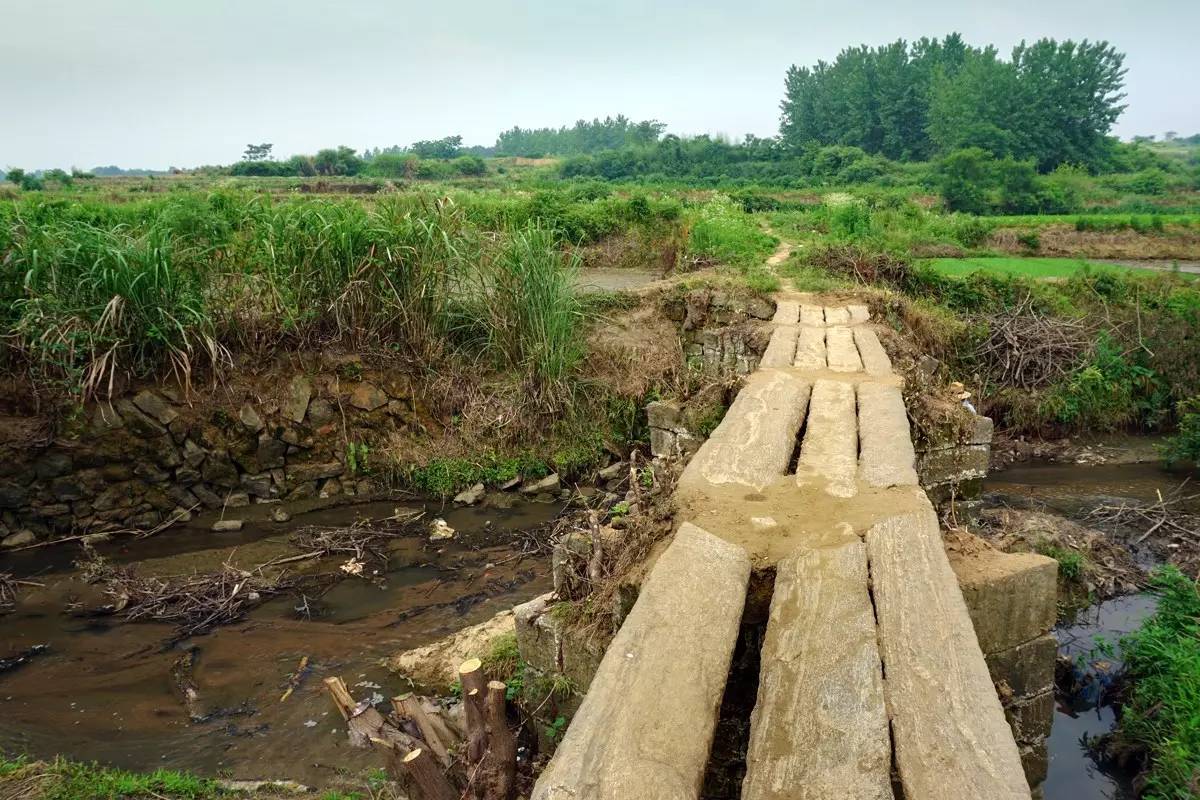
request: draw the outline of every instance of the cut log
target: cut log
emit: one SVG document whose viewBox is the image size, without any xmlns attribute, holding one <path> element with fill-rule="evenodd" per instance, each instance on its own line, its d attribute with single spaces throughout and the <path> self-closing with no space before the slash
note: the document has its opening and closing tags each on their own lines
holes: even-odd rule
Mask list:
<svg viewBox="0 0 1200 800">
<path fill-rule="evenodd" d="M 467 745 L 468 764 L 476 764 L 482 756 L 486 747 L 486 734 L 483 702 L 486 696 L 486 678 L 480 658 L 473 658 L 461 663 L 459 673 L 467 727 Z"/>
<path fill-rule="evenodd" d="M 416 727 L 423 741 L 444 765 L 450 765 L 450 749 L 453 745 L 453 740 L 447 737 L 448 732 L 440 724 L 440 720 L 435 721 L 427 714 L 421 699 L 412 693 L 392 698 L 392 704 L 398 716 L 411 720 Z"/>
<path fill-rule="evenodd" d="M 418 788 L 424 800 L 460 800 L 460 795 L 443 772 L 440 765 L 429 752 L 422 748 L 416 748 L 400 758 L 401 767 L 411 776 L 413 782 Z"/>
<path fill-rule="evenodd" d="M 339 677 L 327 677 L 323 682 L 335 705 L 345 720 L 349 720 L 354 714 L 356 703 L 347 688 L 343 680 Z"/>
<path fill-rule="evenodd" d="M 516 763 L 516 741 L 508 726 L 506 707 L 507 686 L 503 682 L 493 681 L 488 683 L 488 690 L 485 702 L 485 720 L 487 731 L 487 748 L 476 777 L 476 796 L 484 800 L 511 800 L 515 789 Z"/>
</svg>

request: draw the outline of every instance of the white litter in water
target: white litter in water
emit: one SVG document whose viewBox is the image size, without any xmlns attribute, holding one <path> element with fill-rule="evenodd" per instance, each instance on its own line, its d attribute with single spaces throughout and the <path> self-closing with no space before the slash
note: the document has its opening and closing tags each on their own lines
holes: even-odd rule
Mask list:
<svg viewBox="0 0 1200 800">
<path fill-rule="evenodd" d="M 317 726 L 318 722 L 314 720 L 307 720 L 303 725 L 308 728 L 313 728 Z"/>
<path fill-rule="evenodd" d="M 382 689 L 381 685 L 373 682 L 367 681 L 361 681 L 357 683 L 356 682 L 355 687 L 358 687 L 370 689 Z"/>
</svg>

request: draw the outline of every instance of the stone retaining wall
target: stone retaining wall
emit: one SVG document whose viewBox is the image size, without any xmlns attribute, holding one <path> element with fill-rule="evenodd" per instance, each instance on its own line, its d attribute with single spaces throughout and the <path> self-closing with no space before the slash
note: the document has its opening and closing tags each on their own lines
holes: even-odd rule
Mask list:
<svg viewBox="0 0 1200 800">
<path fill-rule="evenodd" d="M 383 380 L 342 382 L 333 374 L 283 376 L 269 400 L 232 398 L 219 403 L 198 395 L 189 400 L 171 388 L 144 389 L 111 402 L 93 403 L 84 409 L 80 423 L 42 448 L 4 452 L 0 470 L 0 539 L 5 547 L 21 546 L 46 538 L 129 529 L 148 530 L 171 518 L 184 519 L 197 510 L 238 508 L 253 503 L 375 493 L 379 487 L 364 469 L 373 441 L 404 425 L 422 425 L 418 411 L 406 387 Z"/>
<path fill-rule="evenodd" d="M 1030 787 L 1044 782 L 1048 766 L 1046 743 L 1054 716 L 1054 672 L 1058 642 L 1051 633 L 1057 614 L 1057 561 L 1032 553 L 1002 553 L 975 539 L 966 547 L 950 545 L 947 555 L 957 576 L 980 645 L 1015 738 Z"/>
</svg>

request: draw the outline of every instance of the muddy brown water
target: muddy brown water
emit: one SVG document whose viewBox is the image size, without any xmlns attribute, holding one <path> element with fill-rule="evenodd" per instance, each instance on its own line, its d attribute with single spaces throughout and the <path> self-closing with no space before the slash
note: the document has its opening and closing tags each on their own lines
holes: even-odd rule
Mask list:
<svg viewBox="0 0 1200 800">
<path fill-rule="evenodd" d="M 379 765 L 372 753 L 348 747 L 343 723 L 322 688 L 322 677 L 343 676 L 356 697 L 388 698 L 409 689 L 406 681 L 380 666 L 385 657 L 435 640 L 548 590 L 550 582 L 547 558 L 522 556 L 514 541 L 518 532 L 551 520 L 562 507 L 521 502 L 508 509 L 429 509 L 459 531 L 455 540 L 435 547 L 416 535 L 396 541 L 383 575 L 343 579 L 318 598 L 303 598 L 283 595 L 264 603 L 239 622 L 173 644 L 174 628 L 163 624 L 121 622 L 111 617 L 84 618 L 63 612 L 73 596 L 89 590 L 68 566 L 74 554 L 65 547 L 28 551 L 5 561 L 3 568 L 46 584 L 23 594 L 13 612 L 0 618 L 0 658 L 44 643 L 49 649 L 20 667 L 0 673 L 0 750 L 45 758 L 60 755 L 135 770 L 174 768 L 241 779 L 284 778 L 319 787 L 335 785 L 341 772 L 356 773 Z M 283 541 L 289 528 L 311 524 L 341 527 L 364 517 L 378 519 L 390 515 L 395 504 L 375 504 L 322 511 L 297 517 L 287 526 L 253 522 L 236 535 L 194 530 L 169 531 L 140 542 L 115 542 L 103 547 L 106 556 L 154 574 L 181 574 L 218 569 L 230 556 L 244 564 L 293 550 Z M 193 723 L 171 678 L 172 663 L 193 646 L 200 705 L 211 719 Z M 303 656 L 309 665 L 298 688 L 285 700 L 280 700 Z M 335 572 L 343 558 L 320 565 Z"/>
</svg>

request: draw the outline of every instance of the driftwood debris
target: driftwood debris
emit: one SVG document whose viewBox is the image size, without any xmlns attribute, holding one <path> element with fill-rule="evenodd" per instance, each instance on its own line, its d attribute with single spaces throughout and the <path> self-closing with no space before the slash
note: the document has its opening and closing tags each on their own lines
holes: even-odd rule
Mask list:
<svg viewBox="0 0 1200 800">
<path fill-rule="evenodd" d="M 1044 315 L 1034 306 L 1031 294 L 1015 306 L 1002 312 L 984 316 L 983 321 L 987 324 L 988 336 L 976 349 L 975 354 L 990 382 L 999 385 L 1011 385 L 1023 389 L 1032 389 L 1045 386 L 1072 372 L 1093 349 L 1095 341 L 1093 327 L 1086 323 Z"/>
<path fill-rule="evenodd" d="M 508 725 L 506 683 L 487 680 L 480 659 L 471 659 L 460 665 L 466 730 L 461 732 L 432 702 L 410 693 L 391 698 L 393 712 L 385 716 L 366 701 L 356 702 L 341 678 L 328 676 L 323 683 L 346 723 L 352 746 L 373 747 L 385 757 L 388 774 L 404 788 L 424 800 L 513 800 L 516 786 L 517 749 L 515 735 Z"/>
</svg>

